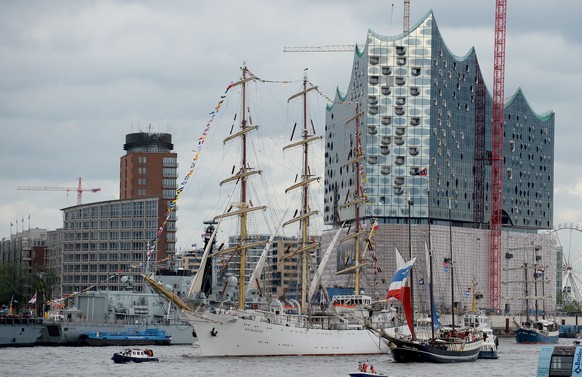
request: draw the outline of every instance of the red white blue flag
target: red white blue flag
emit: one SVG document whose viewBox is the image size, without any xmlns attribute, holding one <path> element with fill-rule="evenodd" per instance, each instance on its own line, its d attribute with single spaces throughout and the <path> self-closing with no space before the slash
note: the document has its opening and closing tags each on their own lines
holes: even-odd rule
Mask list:
<svg viewBox="0 0 582 377">
<path fill-rule="evenodd" d="M 403 266 L 396 271 L 390 284 L 388 294 L 388 298 L 393 297 L 401 301 L 403 289 L 410 288 L 407 283 L 409 273 L 413 266 L 417 258 L 415 256 L 414 258 L 405 263 Z"/>
<path fill-rule="evenodd" d="M 395 298 L 402 303 L 408 325 L 412 334 L 413 330 L 410 296 L 410 287 L 408 284 L 408 276 L 417 258 L 415 257 L 407 262 L 402 264 L 403 260 L 397 248 L 396 251 L 397 269 L 390 284 L 387 299 L 391 298 Z"/>
</svg>

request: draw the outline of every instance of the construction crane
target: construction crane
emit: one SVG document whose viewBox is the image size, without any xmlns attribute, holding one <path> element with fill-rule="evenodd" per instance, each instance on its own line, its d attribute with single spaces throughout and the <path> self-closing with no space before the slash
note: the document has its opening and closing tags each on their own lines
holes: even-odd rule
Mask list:
<svg viewBox="0 0 582 377">
<path fill-rule="evenodd" d="M 403 32 L 406 33 L 409 31 L 410 15 L 410 0 L 404 0 L 404 11 L 403 28 Z"/>
<path fill-rule="evenodd" d="M 353 52 L 357 46 L 354 44 L 347 44 L 345 45 L 326 45 L 322 46 L 302 47 L 301 46 L 297 47 L 284 47 L 283 52 Z"/>
<path fill-rule="evenodd" d="M 502 184 L 503 150 L 504 104 L 505 45 L 506 39 L 506 14 L 507 0 L 496 0 L 494 55 L 494 75 L 492 123 L 491 188 L 490 233 L 490 307 L 497 310 L 501 311 L 501 274 L 502 268 L 501 263 L 502 247 L 501 243 L 502 235 Z"/>
<path fill-rule="evenodd" d="M 284 46 L 283 52 L 353 52 L 357 45 L 353 44 L 345 44 L 341 45 L 334 45 L 312 46 L 285 47 Z M 404 11 L 403 30 L 405 34 L 409 31 L 410 11 L 410 0 L 404 0 Z M 362 44 L 359 46 L 363 46 L 366 44 Z"/>
<path fill-rule="evenodd" d="M 101 191 L 101 188 L 97 188 L 85 189 L 82 188 L 82 178 L 79 176 L 78 187 L 65 187 L 47 186 L 41 187 L 21 186 L 16 189 L 19 190 L 25 190 L 48 191 L 66 191 L 68 192 L 73 191 L 77 191 L 77 205 L 82 205 L 82 195 L 83 191 L 97 192 Z"/>
</svg>

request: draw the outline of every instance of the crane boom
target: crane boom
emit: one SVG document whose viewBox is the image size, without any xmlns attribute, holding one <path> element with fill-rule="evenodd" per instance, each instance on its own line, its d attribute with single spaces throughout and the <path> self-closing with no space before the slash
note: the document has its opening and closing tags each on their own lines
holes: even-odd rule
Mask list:
<svg viewBox="0 0 582 377">
<path fill-rule="evenodd" d="M 346 44 L 344 45 L 332 45 L 314 46 L 310 46 L 284 47 L 283 52 L 353 52 L 356 47 L 356 44 Z"/>
<path fill-rule="evenodd" d="M 502 180 L 503 158 L 504 92 L 505 57 L 506 27 L 506 14 L 507 0 L 496 0 L 494 58 L 494 71 L 492 137 L 491 194 L 490 227 L 490 307 L 499 311 L 501 307 L 501 268 L 502 208 Z"/>
<path fill-rule="evenodd" d="M 95 193 L 101 191 L 101 188 L 97 188 L 83 189 L 82 186 L 82 179 L 83 178 L 79 177 L 79 182 L 77 187 L 70 187 L 48 186 L 21 186 L 16 189 L 19 190 L 23 190 L 46 191 L 77 191 L 77 205 L 82 204 L 82 192 L 89 191 Z"/>
</svg>

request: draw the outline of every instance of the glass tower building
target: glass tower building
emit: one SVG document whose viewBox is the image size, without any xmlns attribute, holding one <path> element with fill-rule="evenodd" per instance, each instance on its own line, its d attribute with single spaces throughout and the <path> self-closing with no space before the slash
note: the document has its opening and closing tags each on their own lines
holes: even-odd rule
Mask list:
<svg viewBox="0 0 582 377">
<path fill-rule="evenodd" d="M 360 173 L 367 198 L 366 217 L 378 218 L 381 223 L 404 223 L 410 215 L 418 223 L 448 223 L 450 215 L 456 226 L 483 228 L 489 221 L 490 202 L 492 98 L 485 85 L 475 50 L 471 48 L 465 56 L 456 56 L 447 47 L 439 31 L 433 13 L 429 12 L 411 31 L 397 36 L 383 36 L 369 30 L 365 47 L 356 49 L 349 87 L 346 93 L 337 92 L 333 105 L 328 106 L 326 120 L 325 222 L 331 224 L 354 219 L 354 209 L 341 207 L 355 191 L 355 172 L 345 164 L 355 156 L 355 122 L 346 122 L 356 114 L 356 102 L 362 114 L 359 119 L 362 152 L 365 157 L 364 168 Z M 538 114 L 530 106 L 521 89 L 505 102 L 503 181 L 503 225 L 524 232 L 553 228 L 554 112 Z M 415 204 L 409 207 L 407 198 Z"/>
</svg>

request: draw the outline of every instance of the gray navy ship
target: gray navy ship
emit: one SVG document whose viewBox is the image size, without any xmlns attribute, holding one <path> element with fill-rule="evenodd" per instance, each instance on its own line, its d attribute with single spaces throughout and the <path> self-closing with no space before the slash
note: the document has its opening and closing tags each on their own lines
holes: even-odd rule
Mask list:
<svg viewBox="0 0 582 377">
<path fill-rule="evenodd" d="M 136 292 L 134 288 L 130 277 L 123 276 L 122 280 L 126 285 L 126 290 L 120 291 L 99 290 L 79 293 L 74 298 L 74 305 L 62 311 L 61 315 L 44 320 L 42 332 L 35 343 L 39 345 L 81 345 L 81 336 L 90 332 L 116 332 L 141 331 L 151 328 L 156 328 L 164 331 L 171 336 L 171 344 L 193 344 L 196 338 L 193 334 L 193 330 L 189 322 L 181 319 L 178 311 L 164 299 L 154 292 Z M 160 271 L 155 278 L 163 284 L 172 287 L 175 292 L 186 292 L 192 280 L 191 271 L 180 270 L 178 271 Z"/>
</svg>

